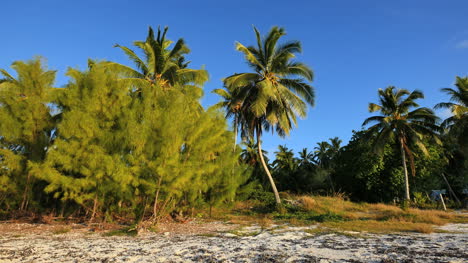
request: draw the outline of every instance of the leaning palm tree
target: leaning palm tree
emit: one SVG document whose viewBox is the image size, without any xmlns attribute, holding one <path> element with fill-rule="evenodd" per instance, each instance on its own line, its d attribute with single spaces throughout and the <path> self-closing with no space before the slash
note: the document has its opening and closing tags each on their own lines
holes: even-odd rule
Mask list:
<svg viewBox="0 0 468 263">
<path fill-rule="evenodd" d="M 410 92 L 404 89 L 397 89 L 392 86 L 388 86 L 385 90 L 381 89 L 378 90 L 380 104 L 369 103 L 369 111 L 374 112 L 379 111 L 382 115 L 369 117 L 363 122 L 363 127 L 371 123 L 376 123 L 369 128 L 367 134 L 371 136 L 375 135 L 374 148 L 378 153 L 382 153 L 384 145 L 391 141 L 395 141 L 399 143 L 402 159 L 402 163 L 405 179 L 405 196 L 406 200 L 410 199 L 408 174 L 406 160 L 408 158 L 411 166 L 412 174 L 415 175 L 413 152 L 409 146 L 416 145 L 424 154 L 428 154 L 427 150 L 423 142 L 424 136 L 429 136 L 435 138 L 438 142 L 437 133 L 440 129 L 437 123 L 438 119 L 431 109 L 420 107 L 414 100 L 424 98 L 423 93 L 417 90 Z"/>
<path fill-rule="evenodd" d="M 296 123 L 296 116 L 302 117 L 306 116 L 307 103 L 314 105 L 314 89 L 307 83 L 313 79 L 313 72 L 306 64 L 292 60 L 296 54 L 302 50 L 300 42 L 292 41 L 279 45 L 277 40 L 286 34 L 283 28 L 273 27 L 267 35 L 262 39 L 258 30 L 254 28 L 257 42 L 256 46 L 245 46 L 240 43 L 236 43 L 236 49 L 244 54 L 248 65 L 254 72 L 235 74 L 224 79 L 225 87 L 235 93 L 241 102 L 239 117 L 240 130 L 244 138 L 257 136 L 258 149 L 261 153 L 261 138 L 263 131 L 273 130 L 284 138 Z M 277 204 L 281 203 L 277 189 L 266 163 L 260 154 L 262 164 L 271 184 Z"/>
<path fill-rule="evenodd" d="M 140 57 L 130 48 L 116 44 L 115 47 L 120 48 L 135 65 L 136 69 L 114 62 L 108 62 L 107 65 L 110 69 L 120 73 L 124 78 L 122 79 L 128 81 L 136 88 L 149 84 L 156 84 L 164 88 L 168 88 L 177 84 L 201 86 L 208 80 L 208 75 L 207 71 L 202 69 L 198 70 L 188 68 L 189 62 L 185 62 L 185 55 L 191 51 L 182 38 L 177 41 L 171 49 L 172 41 L 166 39 L 167 27 L 162 31 L 158 28 L 157 36 L 155 37 L 153 29 L 149 27 L 148 35 L 145 41 L 135 41 L 133 44 L 143 52 L 144 57 Z"/>
</svg>

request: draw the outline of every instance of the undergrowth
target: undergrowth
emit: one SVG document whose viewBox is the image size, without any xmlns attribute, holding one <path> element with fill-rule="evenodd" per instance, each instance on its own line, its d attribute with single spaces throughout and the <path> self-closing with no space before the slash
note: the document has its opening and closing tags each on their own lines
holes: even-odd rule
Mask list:
<svg viewBox="0 0 468 263">
<path fill-rule="evenodd" d="M 269 225 L 273 222 L 288 223 L 294 225 L 308 225 L 318 223 L 327 228 L 338 229 L 341 231 L 365 231 L 375 233 L 410 232 L 429 233 L 436 231 L 433 227 L 451 223 L 468 223 L 468 218 L 466 215 L 456 214 L 450 211 L 430 210 L 425 210 L 413 208 L 407 208 L 403 209 L 394 205 L 383 204 L 355 203 L 347 200 L 342 196 L 296 196 L 288 195 L 285 199 L 280 211 L 274 208 L 271 202 L 263 203 L 257 200 L 237 203 L 234 207 L 229 210 L 220 210 L 226 219 L 227 216 L 229 222 L 246 225 L 251 224 L 262 224 L 262 221 L 269 220 Z"/>
</svg>

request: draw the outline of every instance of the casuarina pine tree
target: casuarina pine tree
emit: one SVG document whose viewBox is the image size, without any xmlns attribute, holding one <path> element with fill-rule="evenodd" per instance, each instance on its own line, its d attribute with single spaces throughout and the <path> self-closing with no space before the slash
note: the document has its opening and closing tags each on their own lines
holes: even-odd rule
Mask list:
<svg viewBox="0 0 468 263">
<path fill-rule="evenodd" d="M 34 178 L 32 178 L 28 166 L 34 163 L 41 163 L 45 157 L 46 151 L 52 139 L 55 120 L 48 105 L 53 102 L 57 94 L 61 90 L 53 88 L 56 72 L 46 69 L 41 58 L 36 58 L 27 62 L 19 61 L 13 63 L 12 68 L 17 72 L 15 77 L 2 68 L 0 72 L 3 78 L 0 82 L 0 160 L 2 167 L 0 174 L 0 196 L 3 190 L 8 192 L 9 198 L 14 199 L 13 195 L 20 194 L 19 209 L 23 210 L 27 208 L 33 193 Z M 11 185 L 16 182 L 15 186 Z"/>
</svg>

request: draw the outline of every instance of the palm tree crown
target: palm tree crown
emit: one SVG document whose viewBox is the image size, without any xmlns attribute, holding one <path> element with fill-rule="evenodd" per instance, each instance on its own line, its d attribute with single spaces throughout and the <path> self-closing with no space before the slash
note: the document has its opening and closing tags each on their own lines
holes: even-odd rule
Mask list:
<svg viewBox="0 0 468 263">
<path fill-rule="evenodd" d="M 173 42 L 165 38 L 169 27 L 165 27 L 163 32 L 158 28 L 157 36 L 155 37 L 153 29 L 149 27 L 148 35 L 145 41 L 135 41 L 133 44 L 143 52 L 144 58 L 139 57 L 133 50 L 127 47 L 116 44 L 115 47 L 120 48 L 135 65 L 136 69 L 114 62 L 109 62 L 108 67 L 120 73 L 135 86 L 144 85 L 148 83 L 153 84 L 157 84 L 163 87 L 175 86 L 176 84 L 202 86 L 208 79 L 208 74 L 206 70 L 197 70 L 188 68 L 189 62 L 185 62 L 185 55 L 191 51 L 181 37 L 170 49 Z"/>
<path fill-rule="evenodd" d="M 443 126 L 451 128 L 454 125 L 465 123 L 465 125 L 468 120 L 468 77 L 463 78 L 457 77 L 455 85 L 458 89 L 445 88 L 441 90 L 451 96 L 450 100 L 451 102 L 440 103 L 435 106 L 436 109 L 442 108 L 446 108 L 451 110 L 452 116 L 443 121 Z"/>
<path fill-rule="evenodd" d="M 314 156 L 312 152 L 309 152 L 307 148 L 303 148 L 302 151 L 299 152 L 299 166 L 307 166 L 311 164 Z"/>
<path fill-rule="evenodd" d="M 410 93 L 408 90 L 400 89 L 399 90 L 392 86 L 378 90 L 380 104 L 369 103 L 369 111 L 374 112 L 379 111 L 381 115 L 367 118 L 364 122 L 363 126 L 373 123 L 376 123 L 368 129 L 368 135 L 376 135 L 374 143 L 374 148 L 377 152 L 381 153 L 385 144 L 395 139 L 399 143 L 402 156 L 402 160 L 405 174 L 406 192 L 406 199 L 409 199 L 409 190 L 406 166 L 406 156 L 410 157 L 409 158 L 413 175 L 415 174 L 415 170 L 413 156 L 410 146 L 415 144 L 423 153 L 427 154 L 427 150 L 423 142 L 424 135 L 434 137 L 438 142 L 436 134 L 440 129 L 437 123 L 438 119 L 432 110 L 424 107 L 418 108 L 419 106 L 414 100 L 424 98 L 423 93 L 417 90 Z"/>
<path fill-rule="evenodd" d="M 243 130 L 253 134 L 260 124 L 266 131 L 273 127 L 280 136 L 287 135 L 292 127 L 296 122 L 296 115 L 306 117 L 306 102 L 314 106 L 314 89 L 305 81 L 313 81 L 313 72 L 306 64 L 292 60 L 298 52 L 302 51 L 300 42 L 292 41 L 279 45 L 278 39 L 286 34 L 283 28 L 273 27 L 263 40 L 258 30 L 254 28 L 258 45 L 246 47 L 240 43 L 236 43 L 236 49 L 244 54 L 247 64 L 255 72 L 235 74 L 224 79 L 224 83 L 227 89 L 236 94 L 242 103 L 243 117 Z"/>
<path fill-rule="evenodd" d="M 275 152 L 276 159 L 273 163 L 274 169 L 285 169 L 289 171 L 293 171 L 297 168 L 298 164 L 298 161 L 294 156 L 293 150 L 290 149 L 284 145 L 279 145 L 278 147 L 278 151 Z"/>
</svg>

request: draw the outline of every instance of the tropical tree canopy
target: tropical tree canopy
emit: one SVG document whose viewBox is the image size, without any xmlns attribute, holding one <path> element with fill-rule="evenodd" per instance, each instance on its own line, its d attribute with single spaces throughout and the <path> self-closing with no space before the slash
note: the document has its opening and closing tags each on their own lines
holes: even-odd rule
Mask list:
<svg viewBox="0 0 468 263">
<path fill-rule="evenodd" d="M 278 40 L 286 34 L 283 28 L 273 27 L 263 39 L 258 30 L 254 28 L 257 42 L 256 46 L 245 46 L 240 43 L 236 43 L 236 49 L 243 53 L 248 65 L 254 72 L 235 74 L 224 79 L 225 86 L 229 92 L 238 98 L 235 104 L 241 102 L 243 115 L 242 130 L 251 136 L 259 126 L 266 130 L 275 129 L 280 136 L 286 136 L 296 122 L 296 116 L 306 117 L 306 103 L 314 106 L 314 90 L 307 82 L 313 81 L 313 72 L 307 65 L 301 62 L 294 61 L 295 53 L 302 52 L 300 41 L 294 41 L 278 44 Z"/>
<path fill-rule="evenodd" d="M 415 174 L 415 170 L 413 153 L 414 145 L 427 155 L 428 151 L 423 141 L 425 136 L 429 136 L 438 141 L 437 137 L 437 133 L 440 129 L 437 123 L 438 119 L 432 110 L 428 108 L 421 107 L 414 101 L 424 97 L 423 93 L 417 90 L 410 92 L 404 89 L 397 89 L 392 86 L 390 86 L 385 89 L 378 89 L 379 100 L 379 104 L 369 103 L 369 112 L 380 112 L 381 115 L 369 117 L 364 121 L 363 126 L 374 123 L 368 130 L 368 135 L 379 134 L 375 137 L 373 146 L 375 151 L 382 154 L 385 144 L 391 141 L 395 141 L 400 144 L 406 183 L 406 198 L 409 199 L 409 190 L 406 165 L 406 157 L 409 158 L 412 173 Z"/>
<path fill-rule="evenodd" d="M 115 44 L 130 60 L 132 66 L 109 61 L 88 60 L 86 69 L 69 68 L 66 74 L 69 78 L 63 88 L 54 88 L 56 71 L 47 69 L 42 58 L 14 62 L 9 70 L 0 69 L 0 219 L 9 219 L 18 216 L 39 217 L 44 213 L 65 218 L 69 216 L 134 224 L 138 229 L 142 219 L 153 224 L 164 218 L 194 215 L 219 205 L 231 206 L 235 200 L 252 200 L 255 208 L 272 210 L 281 202 L 279 191 L 296 194 L 316 194 L 345 193 L 357 201 L 390 202 L 401 196 L 410 197 L 409 184 L 414 197 L 425 196 L 424 192 L 433 189 L 444 189 L 450 183 L 452 192 L 463 193 L 468 183 L 468 77 L 457 77 L 454 87 L 441 90 L 450 96 L 450 101 L 437 104 L 435 108 L 449 109 L 452 115 L 442 123 L 443 131 L 438 125 L 438 119 L 430 109 L 419 106 L 418 101 L 423 98 L 422 92 L 398 89 L 392 86 L 378 91 L 378 103 L 369 103 L 369 111 L 377 114 L 364 120 L 362 131 L 355 132 L 350 142 L 344 146 L 338 137 L 328 139 L 297 152 L 282 144 L 270 159 L 262 148 L 262 135 L 268 131 L 283 137 L 288 135 L 297 124 L 297 118 L 305 118 L 308 105 L 314 106 L 313 71 L 304 63 L 297 60 L 296 55 L 303 51 L 300 41 L 281 41 L 286 34 L 284 28 L 274 27 L 264 36 L 254 27 L 255 41 L 250 47 L 236 42 L 236 48 L 244 57 L 250 70 L 226 77 L 219 88 L 212 91 L 222 98 L 215 106 L 206 108 L 202 106 L 203 86 L 209 78 L 205 68 L 193 69 L 187 58 L 191 52 L 182 37 L 173 43 L 167 37 L 168 27 L 155 31 L 150 27 L 145 40 L 133 42 L 133 48 Z M 409 178 L 407 164 L 413 175 Z M 227 120 L 232 121 L 232 127 L 228 127 Z M 244 139 L 237 145 L 237 137 Z"/>
<path fill-rule="evenodd" d="M 468 77 L 461 78 L 462 77 L 457 77 L 455 83 L 456 89 L 446 88 L 441 90 L 450 96 L 450 102 L 439 103 L 434 107 L 437 109 L 441 108 L 445 108 L 450 110 L 452 115 L 442 122 L 442 126 L 448 129 L 449 136 L 456 138 L 456 140 L 460 149 L 464 154 L 466 159 L 468 159 Z"/>
<path fill-rule="evenodd" d="M 278 40 L 286 34 L 284 29 L 274 26 L 263 39 L 258 30 L 254 27 L 257 45 L 246 47 L 240 43 L 236 43 L 236 49 L 241 52 L 253 72 L 236 74 L 230 76 L 224 79 L 224 85 L 226 89 L 222 95 L 225 99 L 230 97 L 227 95 L 233 95 L 229 100 L 233 106 L 226 105 L 226 111 L 235 113 L 235 128 L 239 127 L 244 138 L 248 137 L 252 138 L 257 135 L 258 149 L 261 153 L 261 135 L 263 131 L 275 130 L 281 136 L 288 135 L 293 126 L 297 123 L 296 116 L 305 117 L 307 104 L 314 105 L 314 89 L 307 83 L 313 80 L 313 72 L 307 65 L 301 62 L 293 61 L 295 54 L 302 51 L 300 42 L 294 41 L 278 44 Z M 271 183 L 277 203 L 281 203 L 275 184 L 265 161 L 261 158 L 263 166 Z"/>
<path fill-rule="evenodd" d="M 453 116 L 446 119 L 442 124 L 446 127 L 452 127 L 455 125 L 466 125 L 468 117 L 468 77 L 462 78 L 457 76 L 455 85 L 457 89 L 448 88 L 444 88 L 441 90 L 450 96 L 450 102 L 439 103 L 435 107 L 436 109 L 443 108 L 450 109 Z"/>
<path fill-rule="evenodd" d="M 115 47 L 120 48 L 135 65 L 136 69 L 114 62 L 108 62 L 107 65 L 110 69 L 120 73 L 124 78 L 136 87 L 140 87 L 148 82 L 152 84 L 158 84 L 158 86 L 165 88 L 178 84 L 182 87 L 189 86 L 201 87 L 208 79 L 208 72 L 203 69 L 192 69 L 188 68 L 189 62 L 185 62 L 185 55 L 191 51 L 181 37 L 172 47 L 173 42 L 165 38 L 169 27 L 165 27 L 162 32 L 159 27 L 156 37 L 152 28 L 149 26 L 148 34 L 145 41 L 136 41 L 132 44 L 143 52 L 143 57 L 138 56 L 135 51 L 127 47 L 116 44 Z"/>
</svg>

